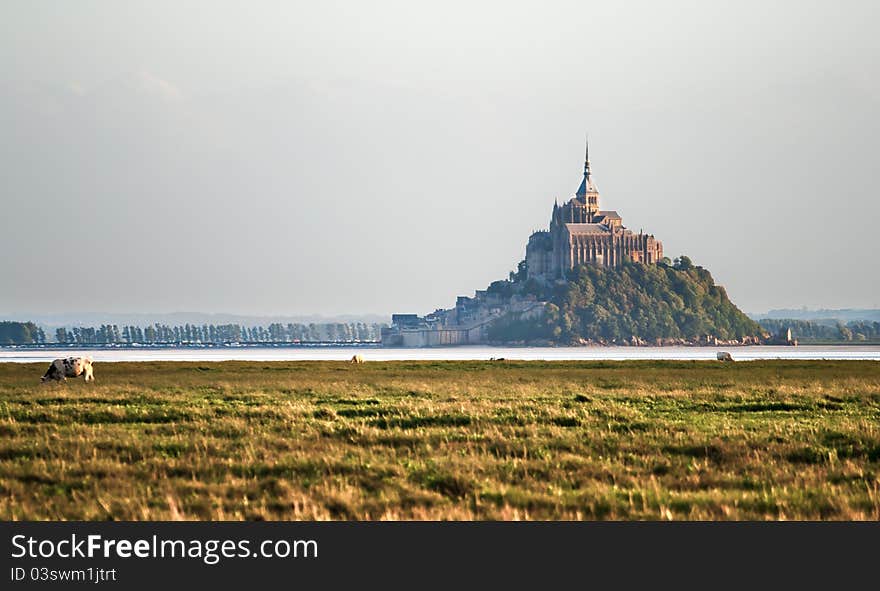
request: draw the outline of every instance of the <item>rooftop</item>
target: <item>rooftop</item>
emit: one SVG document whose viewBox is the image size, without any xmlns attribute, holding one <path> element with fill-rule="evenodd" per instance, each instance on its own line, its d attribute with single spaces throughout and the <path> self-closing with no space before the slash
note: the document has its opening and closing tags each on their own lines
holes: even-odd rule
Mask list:
<svg viewBox="0 0 880 591">
<path fill-rule="evenodd" d="M 608 234 L 610 231 L 606 225 L 598 223 L 566 223 L 565 226 L 569 233 L 573 235 L 598 234 Z"/>
</svg>

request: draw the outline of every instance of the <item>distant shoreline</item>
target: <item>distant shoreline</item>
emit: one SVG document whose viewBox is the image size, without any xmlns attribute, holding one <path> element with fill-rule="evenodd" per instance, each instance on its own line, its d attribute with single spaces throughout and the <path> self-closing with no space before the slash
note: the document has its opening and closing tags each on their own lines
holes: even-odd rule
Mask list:
<svg viewBox="0 0 880 591">
<path fill-rule="evenodd" d="M 111 343 L 77 344 L 49 343 L 0 345 L 0 350 L 93 350 L 98 349 L 105 350 L 129 350 L 133 351 L 161 349 L 232 349 L 255 348 L 353 348 L 380 348 L 382 344 L 378 342 L 296 343 L 249 342 L 247 343 L 225 343 L 203 344 L 174 343 L 125 344 Z"/>
<path fill-rule="evenodd" d="M 172 346 L 130 347 L 107 346 L 67 348 L 37 347 L 0 347 L 0 363 L 42 363 L 69 356 L 89 356 L 96 362 L 146 362 L 169 361 L 212 362 L 254 362 L 275 361 L 284 362 L 317 361 L 348 362 L 357 354 L 368 362 L 389 361 L 431 362 L 456 361 L 635 361 L 675 360 L 680 361 L 716 361 L 717 352 L 730 352 L 734 361 L 775 360 L 845 360 L 860 359 L 880 362 L 880 345 L 805 345 L 801 346 L 757 345 L 745 347 L 683 346 L 646 347 L 640 346 L 510 347 L 497 347 L 477 345 L 415 348 L 393 348 L 371 345 L 298 346 L 176 347 Z"/>
<path fill-rule="evenodd" d="M 0 351 L 29 350 L 68 350 L 73 351 L 96 350 L 109 350 L 132 351 L 180 349 L 195 350 L 260 349 L 336 349 L 346 348 L 434 350 L 455 349 L 470 349 L 477 347 L 492 349 L 545 349 L 549 350 L 570 348 L 581 349 L 609 349 L 616 348 L 639 349 L 653 349 L 687 348 L 716 350 L 726 348 L 734 349 L 745 347 L 783 347 L 787 348 L 810 347 L 880 347 L 880 341 L 842 342 L 816 341 L 818 342 L 802 342 L 796 346 L 780 344 L 711 344 L 681 343 L 661 345 L 605 344 L 565 345 L 497 344 L 469 345 L 442 345 L 426 347 L 383 347 L 382 342 L 333 342 L 308 343 L 262 342 L 199 344 L 177 343 L 124 344 L 97 343 L 93 344 L 67 344 L 53 343 L 0 345 Z"/>
</svg>

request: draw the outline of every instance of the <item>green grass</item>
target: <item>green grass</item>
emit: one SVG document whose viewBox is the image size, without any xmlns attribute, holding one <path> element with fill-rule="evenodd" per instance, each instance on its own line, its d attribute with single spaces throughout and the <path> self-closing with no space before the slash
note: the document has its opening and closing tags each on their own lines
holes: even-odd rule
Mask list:
<svg viewBox="0 0 880 591">
<path fill-rule="evenodd" d="M 880 363 L 853 361 L 671 362 L 369 362 L 360 366 L 340 362 L 96 363 L 96 383 L 38 384 L 45 364 L 0 364 L 0 519 L 619 519 L 880 519 Z"/>
</svg>

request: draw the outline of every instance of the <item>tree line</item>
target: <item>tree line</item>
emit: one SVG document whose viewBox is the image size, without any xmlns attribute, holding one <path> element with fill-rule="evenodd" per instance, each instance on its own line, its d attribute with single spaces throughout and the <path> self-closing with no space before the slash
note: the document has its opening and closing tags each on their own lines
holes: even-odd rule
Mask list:
<svg viewBox="0 0 880 591">
<path fill-rule="evenodd" d="M 774 335 L 791 328 L 792 338 L 800 340 L 820 340 L 854 342 L 861 342 L 871 340 L 880 340 L 880 322 L 864 321 L 852 321 L 845 323 L 839 322 L 833 323 L 788 319 L 761 319 L 759 324 Z"/>
<path fill-rule="evenodd" d="M 158 323 L 144 326 L 106 324 L 98 326 L 64 327 L 55 329 L 54 342 L 71 345 L 120 344 L 217 344 L 240 343 L 292 343 L 337 342 L 341 343 L 376 342 L 380 340 L 382 324 L 360 323 L 311 323 L 307 324 L 291 323 L 286 324 L 274 323 L 267 326 L 245 326 L 237 324 L 204 325 L 190 324 L 172 326 Z M 1 322 L 0 327 L 0 344 L 39 344 L 48 342 L 45 333 L 33 323 Z"/>
<path fill-rule="evenodd" d="M 21 344 L 44 343 L 46 340 L 46 336 L 43 330 L 32 322 L 0 321 L 0 344 Z"/>
</svg>

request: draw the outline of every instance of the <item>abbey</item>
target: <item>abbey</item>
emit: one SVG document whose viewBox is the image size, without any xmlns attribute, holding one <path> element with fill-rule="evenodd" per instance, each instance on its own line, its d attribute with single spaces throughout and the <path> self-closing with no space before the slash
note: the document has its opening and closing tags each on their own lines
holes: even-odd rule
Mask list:
<svg viewBox="0 0 880 591">
<path fill-rule="evenodd" d="M 625 228 L 617 211 L 599 210 L 599 193 L 592 178 L 587 146 L 582 182 L 573 198 L 562 205 L 554 204 L 550 224 L 549 231 L 537 231 L 530 236 L 526 250 L 526 265 L 528 277 L 543 280 L 563 279 L 567 271 L 582 264 L 594 264 L 606 266 L 617 266 L 626 260 L 651 264 L 660 261 L 663 257 L 662 243 L 651 235 L 640 232 L 636 234 Z"/>
</svg>

